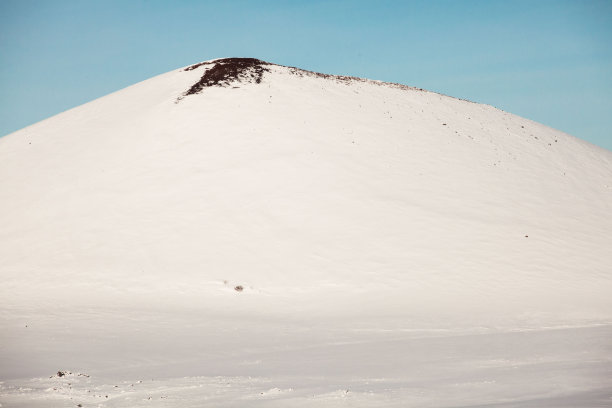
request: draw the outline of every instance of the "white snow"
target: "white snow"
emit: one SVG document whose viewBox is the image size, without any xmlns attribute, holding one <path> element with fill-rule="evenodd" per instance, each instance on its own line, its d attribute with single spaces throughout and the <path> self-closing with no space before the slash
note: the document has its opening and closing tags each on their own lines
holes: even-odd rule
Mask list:
<svg viewBox="0 0 612 408">
<path fill-rule="evenodd" d="M 204 66 L 191 71 L 177 70 L 140 83 L 61 114 L 0 139 L 0 401 L 3 407 L 273 406 L 456 407 L 462 406 L 597 407 L 612 403 L 612 153 L 548 127 L 490 107 L 419 90 L 396 87 L 370 81 L 343 81 L 293 73 L 285 67 L 270 66 L 261 84 L 243 83 L 224 88 L 212 87 L 176 101 L 208 68 Z M 75 374 L 52 378 L 59 369 Z"/>
</svg>

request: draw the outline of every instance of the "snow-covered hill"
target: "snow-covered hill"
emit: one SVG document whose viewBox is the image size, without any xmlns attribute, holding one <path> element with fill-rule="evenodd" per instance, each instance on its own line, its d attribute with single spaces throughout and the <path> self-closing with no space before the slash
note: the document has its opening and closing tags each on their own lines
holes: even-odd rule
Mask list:
<svg viewBox="0 0 612 408">
<path fill-rule="evenodd" d="M 456 406 L 506 403 L 510 406 L 602 406 L 612 398 L 612 295 L 612 153 L 553 129 L 494 108 L 402 85 L 320 74 L 250 59 L 221 59 L 166 73 L 63 113 L 0 139 L 0 378 L 7 381 L 0 390 L 0 402 L 9 406 L 73 406 L 77 404 L 101 406 L 204 406 L 205 397 L 211 406 L 332 406 L 350 403 L 356 406 Z M 111 382 L 151 379 L 161 382 L 118 392 Z M 91 376 L 66 376 L 47 378 L 60 369 Z M 110 398 L 91 396 L 95 387 Z"/>
</svg>

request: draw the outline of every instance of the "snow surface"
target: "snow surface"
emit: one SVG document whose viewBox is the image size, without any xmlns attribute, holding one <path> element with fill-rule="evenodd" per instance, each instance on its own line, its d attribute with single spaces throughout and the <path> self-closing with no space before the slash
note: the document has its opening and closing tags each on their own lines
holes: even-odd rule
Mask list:
<svg viewBox="0 0 612 408">
<path fill-rule="evenodd" d="M 4 407 L 166 407 L 237 406 L 594 407 L 612 405 L 612 153 L 548 127 L 490 107 L 420 90 L 377 82 L 327 78 L 271 64 L 259 84 L 243 82 L 184 95 L 210 65 L 169 72 L 68 111 L 0 139 L 0 404 Z M 58 370 L 72 372 L 58 378 Z"/>
</svg>

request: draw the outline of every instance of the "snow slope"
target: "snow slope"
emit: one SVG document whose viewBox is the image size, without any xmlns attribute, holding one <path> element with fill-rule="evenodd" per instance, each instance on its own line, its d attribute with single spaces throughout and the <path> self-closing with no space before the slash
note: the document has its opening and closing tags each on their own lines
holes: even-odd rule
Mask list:
<svg viewBox="0 0 612 408">
<path fill-rule="evenodd" d="M 490 107 L 400 85 L 320 74 L 244 59 L 245 67 L 232 72 L 231 60 L 217 60 L 160 75 L 51 118 L 0 139 L 0 375 L 0 402 L 5 406 L 205 406 L 344 406 L 347 402 L 356 406 L 606 406 L 612 402 L 612 181 L 612 153 L 548 127 Z M 207 74 L 219 71 L 230 76 L 197 89 Z M 48 378 L 60 369 L 72 371 L 72 376 Z M 139 384 L 119 393 L 119 381 Z M 92 398 L 93 388 L 110 396 Z"/>
</svg>

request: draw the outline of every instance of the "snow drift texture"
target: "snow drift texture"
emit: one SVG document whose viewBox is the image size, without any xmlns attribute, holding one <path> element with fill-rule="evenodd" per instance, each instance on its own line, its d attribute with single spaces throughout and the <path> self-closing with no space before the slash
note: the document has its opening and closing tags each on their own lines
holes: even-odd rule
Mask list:
<svg viewBox="0 0 612 408">
<path fill-rule="evenodd" d="M 66 319 L 66 327 L 75 327 L 74 313 L 133 315 L 140 327 L 154 327 L 154 321 L 137 320 L 145 313 L 194 314 L 209 327 L 199 334 L 205 343 L 216 326 L 210 315 L 243 328 L 246 339 L 234 343 L 235 350 L 245 349 L 249 335 L 248 322 L 258 318 L 270 324 L 271 332 L 295 333 L 292 323 L 320 326 L 321 345 L 355 336 L 373 346 L 411 331 L 453 332 L 608 326 L 612 316 L 612 153 L 554 129 L 487 106 L 397 84 L 319 74 L 251 59 L 227 59 L 207 62 L 164 74 L 71 110 L 0 139 L 0 304 L 3 314 L 2 378 L 53 374 L 61 363 L 47 354 L 61 356 L 42 340 L 61 328 L 48 326 L 32 338 L 22 322 Z M 112 348 L 112 342 L 95 345 L 88 342 L 89 331 L 84 325 L 65 341 L 79 345 L 68 369 L 113 372 L 123 365 L 92 355 Z M 133 365 L 146 373 L 154 364 L 177 362 L 174 355 L 141 351 Z M 294 346 L 297 356 L 316 335 L 306 341 L 289 338 L 273 343 L 262 334 L 261 345 Z M 131 337 L 113 318 L 102 320 L 97 339 L 113 331 Z M 187 374 L 209 376 L 220 374 L 209 364 Z M 497 401 L 495 392 L 474 401 L 458 399 L 466 403 Z M 271 365 L 263 376 L 285 375 L 278 366 Z M 238 352 L 233 376 L 249 373 L 237 367 L 244 356 Z M 369 368 L 352 369 L 358 378 L 368 378 Z M 334 356 L 328 356 L 320 370 L 335 366 Z M 368 331 L 379 333 L 375 339 L 359 337 Z M 230 335 L 214 343 L 220 351 Z M 39 351 L 47 356 L 42 362 L 31 356 Z M 198 355 L 199 345 L 190 343 L 192 355 Z M 602 376 L 592 375 L 600 390 Z M 610 358 L 609 349 L 597 358 Z M 293 375 L 302 375 L 298 364 Z"/>
</svg>

